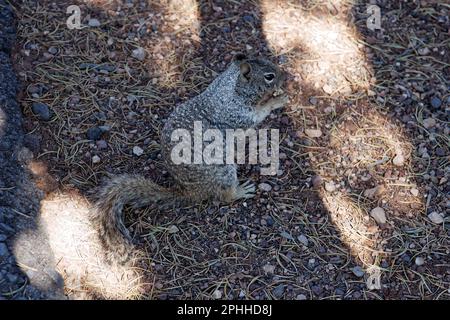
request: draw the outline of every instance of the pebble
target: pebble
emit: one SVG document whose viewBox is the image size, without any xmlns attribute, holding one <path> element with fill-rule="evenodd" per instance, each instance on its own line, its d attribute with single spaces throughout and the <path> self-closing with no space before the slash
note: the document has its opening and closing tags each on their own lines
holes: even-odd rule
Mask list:
<svg viewBox="0 0 450 320">
<path fill-rule="evenodd" d="M 275 270 L 275 266 L 268 264 L 267 264 L 263 266 L 263 269 L 265 273 L 273 274 Z"/>
<path fill-rule="evenodd" d="M 316 97 L 312 96 L 313 97 L 309 97 L 309 103 L 313 104 L 311 105 L 316 105 L 318 101 Z"/>
<path fill-rule="evenodd" d="M 392 161 L 395 166 L 401 166 L 403 165 L 405 160 L 403 155 L 400 153 L 398 154 L 394 157 L 393 161 Z"/>
<path fill-rule="evenodd" d="M 99 27 L 101 25 L 99 20 L 97 19 L 92 18 L 92 19 L 89 20 L 88 25 L 91 27 Z"/>
<path fill-rule="evenodd" d="M 300 294 L 296 296 L 296 300 L 307 300 L 307 299 L 306 295 L 302 294 Z"/>
<path fill-rule="evenodd" d="M 92 163 L 95 164 L 100 162 L 101 160 L 99 156 L 95 155 L 92 157 Z"/>
<path fill-rule="evenodd" d="M 140 61 L 143 61 L 145 58 L 146 53 L 144 49 L 142 47 L 138 47 L 132 51 L 132 57 Z"/>
<path fill-rule="evenodd" d="M 364 276 L 365 273 L 361 266 L 356 266 L 352 268 L 351 269 L 352 273 L 356 276 L 360 278 Z"/>
<path fill-rule="evenodd" d="M 372 209 L 370 213 L 370 214 L 375 220 L 378 224 L 383 224 L 387 222 L 386 217 L 384 209 L 380 207 L 375 207 L 377 208 Z"/>
<path fill-rule="evenodd" d="M 428 118 L 423 120 L 423 126 L 428 129 L 434 127 L 436 124 L 436 120 L 433 118 Z"/>
<path fill-rule="evenodd" d="M 48 106 L 46 104 L 40 103 L 33 103 L 32 106 L 32 112 L 41 120 L 45 121 L 49 121 L 51 117 L 50 111 Z"/>
<path fill-rule="evenodd" d="M 283 284 L 279 284 L 272 292 L 274 296 L 278 299 L 282 298 L 285 290 L 285 285 Z"/>
<path fill-rule="evenodd" d="M 447 155 L 445 150 L 442 148 L 439 147 L 435 149 L 435 154 L 440 157 L 446 156 Z"/>
<path fill-rule="evenodd" d="M 333 93 L 333 89 L 330 85 L 326 84 L 328 85 L 324 85 L 322 88 L 324 92 L 328 94 L 332 94 Z"/>
<path fill-rule="evenodd" d="M 325 190 L 329 192 L 332 192 L 336 190 L 336 186 L 333 181 L 329 182 L 326 182 L 325 185 Z"/>
<path fill-rule="evenodd" d="M 96 143 L 98 149 L 101 150 L 106 149 L 107 147 L 107 142 L 104 140 L 98 140 Z"/>
<path fill-rule="evenodd" d="M 372 199 L 379 196 L 383 193 L 385 189 L 384 186 L 380 185 L 370 189 L 366 189 L 364 192 L 364 196 Z"/>
<path fill-rule="evenodd" d="M 315 189 L 321 188 L 320 187 L 322 184 L 322 180 L 321 176 L 317 175 L 312 178 L 312 184 Z"/>
<path fill-rule="evenodd" d="M 317 138 L 321 136 L 322 135 L 322 131 L 319 129 L 305 129 L 305 133 L 308 137 L 313 138 Z"/>
<path fill-rule="evenodd" d="M 434 96 L 435 97 L 431 98 L 431 102 L 430 100 L 431 106 L 435 109 L 441 108 L 440 107 L 442 103 L 442 102 L 438 97 Z"/>
<path fill-rule="evenodd" d="M 433 223 L 438 224 L 442 224 L 444 221 L 444 219 L 442 215 L 435 211 L 429 214 L 428 217 Z"/>
<path fill-rule="evenodd" d="M 308 246 L 309 242 L 307 237 L 304 235 L 299 235 L 297 238 L 299 242 L 301 242 L 303 245 Z"/>
<path fill-rule="evenodd" d="M 93 127 L 88 129 L 86 134 L 88 139 L 91 140 L 95 141 L 100 139 L 102 134 L 103 134 L 104 130 L 103 130 L 99 127 Z"/>
<path fill-rule="evenodd" d="M 272 190 L 272 186 L 270 184 L 266 183 L 260 183 L 258 186 L 260 190 L 264 191 L 265 192 L 270 192 Z"/>
<path fill-rule="evenodd" d="M 222 297 L 222 292 L 220 290 L 216 289 L 213 293 L 212 297 L 215 299 L 221 299 Z"/>
<path fill-rule="evenodd" d="M 249 15 L 244 15 L 243 18 L 243 20 L 247 22 L 252 23 L 254 22 L 254 20 L 253 16 Z"/>
<path fill-rule="evenodd" d="M 415 264 L 418 266 L 422 266 L 425 262 L 424 258 L 423 258 L 419 256 L 415 258 Z"/>
<path fill-rule="evenodd" d="M 419 195 L 419 190 L 415 188 L 411 188 L 413 189 L 410 189 L 411 194 L 416 197 Z"/>
<path fill-rule="evenodd" d="M 57 48 L 53 47 L 50 47 L 48 50 L 49 53 L 54 55 L 57 54 L 58 51 Z"/>
<path fill-rule="evenodd" d="M 141 156 L 143 154 L 144 150 L 138 146 L 134 146 L 133 149 L 133 154 L 135 154 L 137 156 Z"/>
<path fill-rule="evenodd" d="M 8 249 L 5 243 L 0 243 L 0 257 L 3 257 L 7 255 L 8 253 Z"/>
</svg>

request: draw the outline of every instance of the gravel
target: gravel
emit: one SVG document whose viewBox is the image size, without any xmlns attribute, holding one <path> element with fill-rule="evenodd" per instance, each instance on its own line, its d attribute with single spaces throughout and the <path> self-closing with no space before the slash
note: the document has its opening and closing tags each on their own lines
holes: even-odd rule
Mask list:
<svg viewBox="0 0 450 320">
<path fill-rule="evenodd" d="M 36 225 L 35 221 L 42 195 L 30 180 L 30 174 L 25 170 L 26 164 L 21 163 L 17 157 L 23 149 L 24 133 L 22 127 L 21 110 L 15 99 L 19 84 L 17 81 L 11 65 L 9 53 L 15 39 L 14 19 L 12 11 L 8 4 L 5 0 L 0 0 L 0 125 L 0 255 L 0 299 L 42 299 L 62 297 L 62 287 L 58 289 L 44 273 L 45 261 L 49 261 L 50 250 L 46 245 L 47 240 L 41 235 L 35 233 Z M 35 248 L 32 253 L 37 263 L 23 263 L 41 279 L 32 285 L 23 271 L 18 268 L 17 264 L 25 261 L 24 257 L 29 257 L 29 253 L 24 253 L 25 243 Z M 33 110 L 41 120 L 49 120 L 49 109 L 44 105 L 34 105 Z M 35 237 L 32 242 L 23 241 L 23 234 L 34 235 Z M 26 215 L 20 215 L 16 212 L 20 212 Z M 5 117 L 8 121 L 2 122 Z M 14 253 L 10 248 L 15 248 Z M 38 285 L 42 290 L 37 289 Z"/>
</svg>

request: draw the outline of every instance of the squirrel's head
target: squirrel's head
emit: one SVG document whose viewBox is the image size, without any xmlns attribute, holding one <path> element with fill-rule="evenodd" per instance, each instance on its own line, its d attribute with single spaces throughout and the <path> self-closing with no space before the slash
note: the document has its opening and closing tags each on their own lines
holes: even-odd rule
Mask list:
<svg viewBox="0 0 450 320">
<path fill-rule="evenodd" d="M 238 94 L 247 98 L 254 104 L 267 99 L 279 90 L 283 84 L 286 77 L 285 73 L 281 69 L 271 62 L 265 59 L 259 58 L 249 58 L 243 54 L 238 54 L 234 57 L 234 61 L 239 67 L 239 76 L 236 85 L 236 91 Z"/>
</svg>

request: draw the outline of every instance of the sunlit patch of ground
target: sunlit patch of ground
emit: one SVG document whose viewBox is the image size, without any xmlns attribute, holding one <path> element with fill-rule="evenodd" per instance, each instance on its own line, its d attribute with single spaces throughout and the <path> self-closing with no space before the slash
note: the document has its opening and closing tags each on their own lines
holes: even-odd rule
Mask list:
<svg viewBox="0 0 450 320">
<path fill-rule="evenodd" d="M 411 168 L 411 144 L 398 125 L 381 112 L 377 107 L 366 102 L 365 96 L 375 94 L 370 89 L 375 80 L 366 58 L 366 51 L 360 42 L 360 35 L 352 23 L 349 8 L 352 2 L 333 1 L 327 3 L 308 1 L 299 3 L 275 1 L 262 1 L 265 14 L 263 28 L 268 41 L 274 51 L 287 57 L 286 69 L 294 76 L 288 87 L 292 100 L 287 113 L 291 118 L 302 141 L 300 151 L 294 158 L 299 163 L 304 155 L 314 174 L 311 182 L 317 189 L 334 226 L 338 230 L 340 238 L 369 274 L 378 268 L 385 259 L 393 255 L 392 236 L 401 233 L 401 225 L 406 218 L 420 219 L 425 210 L 425 202 L 414 180 L 415 175 Z M 374 207 L 382 207 L 386 212 L 387 224 L 378 225 L 370 215 Z"/>
<path fill-rule="evenodd" d="M 139 298 L 143 293 L 144 284 L 142 272 L 137 268 L 129 266 L 122 266 L 110 265 L 104 261 L 105 252 L 99 241 L 95 230 L 90 223 L 88 216 L 92 206 L 82 197 L 76 194 L 55 192 L 41 201 L 41 209 L 38 223 L 40 232 L 48 238 L 51 252 L 55 262 L 55 270 L 63 277 L 65 293 L 71 298 L 78 299 L 100 298 L 113 299 L 126 299 Z M 21 245 L 28 240 L 23 234 L 22 239 L 18 240 L 17 245 Z M 150 293 L 148 285 L 146 294 Z"/>
<path fill-rule="evenodd" d="M 307 1 L 299 3 L 276 1 L 261 1 L 264 12 L 263 26 L 267 41 L 275 52 L 279 54 L 285 54 L 289 59 L 287 67 L 296 80 L 307 84 L 312 88 L 326 95 L 349 95 L 359 90 L 367 90 L 370 85 L 370 68 L 366 62 L 363 46 L 359 43 L 356 29 L 348 19 L 349 6 L 336 1 L 335 5 L 339 7 L 337 12 L 334 6 L 329 6 L 317 2 L 314 7 Z"/>
</svg>

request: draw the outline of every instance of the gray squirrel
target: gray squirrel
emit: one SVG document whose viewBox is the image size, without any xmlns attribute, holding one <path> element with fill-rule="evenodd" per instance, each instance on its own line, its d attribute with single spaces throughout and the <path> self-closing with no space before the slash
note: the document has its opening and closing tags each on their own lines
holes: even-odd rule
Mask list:
<svg viewBox="0 0 450 320">
<path fill-rule="evenodd" d="M 204 129 L 209 128 L 222 130 L 255 128 L 274 110 L 283 107 L 289 99 L 285 94 L 275 95 L 281 91 L 281 87 L 286 77 L 284 72 L 268 60 L 260 58 L 249 58 L 242 54 L 237 54 L 226 70 L 222 73 L 200 94 L 177 107 L 168 118 L 161 132 L 162 155 L 168 171 L 173 177 L 177 185 L 172 188 L 166 188 L 140 176 L 124 174 L 112 178 L 98 190 L 96 205 L 92 217 L 93 223 L 99 232 L 100 239 L 108 251 L 110 261 L 126 263 L 134 251 L 130 235 L 123 222 L 122 210 L 125 204 L 137 209 L 155 203 L 167 204 L 183 201 L 194 203 L 206 200 L 216 200 L 227 203 L 240 199 L 246 199 L 254 196 L 255 186 L 249 181 L 239 185 L 236 164 L 174 164 L 171 158 L 171 152 L 176 142 L 172 141 L 172 133 L 177 129 L 186 129 L 192 132 L 195 121 L 201 121 Z"/>
</svg>

